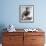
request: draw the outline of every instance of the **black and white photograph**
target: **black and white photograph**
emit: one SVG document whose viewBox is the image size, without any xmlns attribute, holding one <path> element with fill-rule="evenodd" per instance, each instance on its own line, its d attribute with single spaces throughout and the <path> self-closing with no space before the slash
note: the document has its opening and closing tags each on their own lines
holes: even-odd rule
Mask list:
<svg viewBox="0 0 46 46">
<path fill-rule="evenodd" d="M 20 5 L 19 8 L 19 13 L 20 17 L 19 15 L 20 19 L 19 17 L 20 22 L 33 22 L 34 20 L 34 5 Z"/>
</svg>

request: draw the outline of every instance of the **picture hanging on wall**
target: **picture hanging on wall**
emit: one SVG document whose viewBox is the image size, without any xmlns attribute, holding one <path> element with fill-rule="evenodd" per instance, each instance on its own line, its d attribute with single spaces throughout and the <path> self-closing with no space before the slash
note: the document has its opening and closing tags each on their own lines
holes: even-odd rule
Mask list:
<svg viewBox="0 0 46 46">
<path fill-rule="evenodd" d="M 20 5 L 19 8 L 19 21 L 22 22 L 34 22 L 34 5 Z"/>
</svg>

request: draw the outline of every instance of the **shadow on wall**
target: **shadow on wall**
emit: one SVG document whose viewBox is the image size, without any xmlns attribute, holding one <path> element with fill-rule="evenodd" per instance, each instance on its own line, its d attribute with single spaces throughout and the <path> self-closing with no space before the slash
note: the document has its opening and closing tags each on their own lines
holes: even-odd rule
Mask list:
<svg viewBox="0 0 46 46">
<path fill-rule="evenodd" d="M 7 31 L 3 29 L 6 28 L 4 24 L 0 24 L 0 43 L 2 43 L 2 40 L 3 32 Z"/>
</svg>

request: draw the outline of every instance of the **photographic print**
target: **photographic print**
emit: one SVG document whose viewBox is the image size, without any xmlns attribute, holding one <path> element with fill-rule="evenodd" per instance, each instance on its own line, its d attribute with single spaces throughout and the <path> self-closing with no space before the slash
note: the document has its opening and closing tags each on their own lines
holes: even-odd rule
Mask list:
<svg viewBox="0 0 46 46">
<path fill-rule="evenodd" d="M 34 5 L 20 5 L 19 8 L 19 13 L 20 17 L 19 15 L 19 21 L 22 22 L 33 22 L 34 20 Z"/>
</svg>

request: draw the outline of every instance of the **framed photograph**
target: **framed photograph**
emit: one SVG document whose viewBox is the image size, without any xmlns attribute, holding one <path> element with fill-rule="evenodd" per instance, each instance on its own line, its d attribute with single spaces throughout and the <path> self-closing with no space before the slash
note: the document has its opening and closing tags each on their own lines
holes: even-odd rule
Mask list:
<svg viewBox="0 0 46 46">
<path fill-rule="evenodd" d="M 19 8 L 19 21 L 22 22 L 34 22 L 34 5 L 20 5 Z"/>
</svg>

